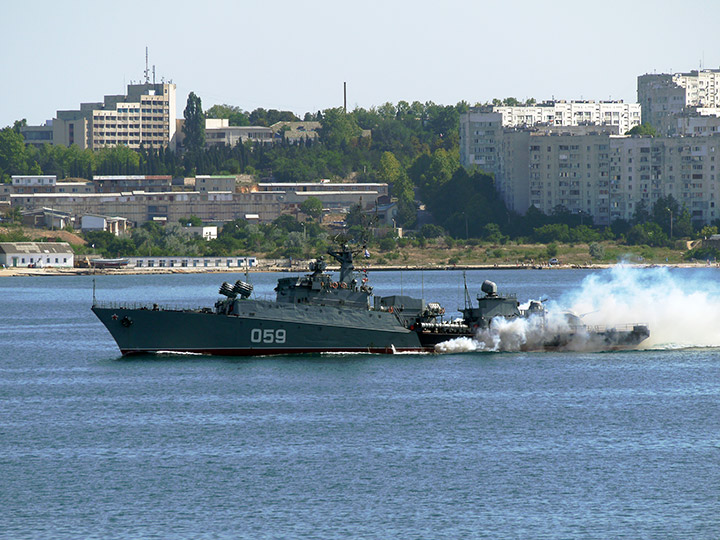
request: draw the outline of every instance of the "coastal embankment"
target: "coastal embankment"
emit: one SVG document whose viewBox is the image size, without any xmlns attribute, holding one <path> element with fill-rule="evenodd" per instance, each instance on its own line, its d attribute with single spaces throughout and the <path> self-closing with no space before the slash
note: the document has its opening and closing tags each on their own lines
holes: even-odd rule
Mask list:
<svg viewBox="0 0 720 540">
<path fill-rule="evenodd" d="M 230 269 L 223 267 L 212 268 L 204 267 L 165 267 L 143 268 L 132 267 L 114 268 L 67 268 L 53 267 L 35 268 L 11 267 L 9 268 L 0 268 L 0 277 L 43 276 L 118 275 L 150 275 L 173 274 L 218 273 L 231 273 L 238 274 L 245 273 L 245 269 Z M 358 270 L 367 270 L 373 272 L 402 271 L 439 271 L 488 270 L 537 270 L 600 269 L 612 267 L 616 265 L 607 263 L 596 263 L 587 265 L 562 264 L 554 265 L 503 264 L 445 265 L 370 265 L 366 267 L 357 266 Z M 308 271 L 307 265 L 296 264 L 282 266 L 266 264 L 260 264 L 248 270 L 250 273 L 261 272 L 276 272 L 303 273 Z M 638 268 L 654 268 L 659 267 L 682 268 L 702 268 L 713 267 L 720 268 L 718 264 L 709 265 L 705 263 L 694 262 L 690 263 L 639 264 L 623 263 L 627 266 Z M 329 266 L 328 271 L 336 272 L 340 268 Z"/>
</svg>

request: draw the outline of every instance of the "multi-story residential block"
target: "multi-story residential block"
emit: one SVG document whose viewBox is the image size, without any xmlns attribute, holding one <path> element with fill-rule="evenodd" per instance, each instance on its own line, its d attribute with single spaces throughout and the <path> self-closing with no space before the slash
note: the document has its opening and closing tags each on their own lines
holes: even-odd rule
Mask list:
<svg viewBox="0 0 720 540">
<path fill-rule="evenodd" d="M 689 211 L 693 222 L 697 225 L 709 224 L 719 218 L 717 204 L 720 193 L 720 180 L 717 167 L 720 154 L 720 134 L 702 137 L 631 137 L 611 139 L 611 219 L 631 219 L 642 200 L 649 210 L 660 197 L 666 197 L 670 195 Z"/>
<path fill-rule="evenodd" d="M 461 114 L 459 130 L 460 161 L 463 166 L 476 166 L 489 173 L 498 174 L 500 170 L 500 148 L 503 132 L 503 117 L 501 113 L 495 112 L 487 112 L 477 109 L 472 109 L 466 113 Z"/>
<path fill-rule="evenodd" d="M 28 144 L 42 144 L 46 142 L 58 145 L 69 146 L 74 144 L 81 148 L 96 149 L 121 145 L 136 149 L 141 147 L 168 147 L 174 150 L 176 146 L 176 85 L 171 83 L 149 83 L 128 85 L 126 95 L 106 95 L 103 102 L 81 104 L 78 110 L 57 111 L 56 117 L 44 126 L 30 126 L 20 129 Z"/>
<path fill-rule="evenodd" d="M 460 115 L 460 154 L 461 164 L 465 166 L 475 166 L 497 175 L 500 165 L 503 133 L 509 128 L 546 130 L 550 128 L 563 128 L 562 132 L 569 132 L 571 128 L 595 128 L 599 126 L 609 133 L 623 134 L 640 124 L 641 113 L 639 104 L 628 104 L 621 101 L 605 102 L 579 101 L 553 101 L 530 107 L 509 107 L 473 108 L 468 112 Z"/>
<path fill-rule="evenodd" d="M 701 135 L 711 135 L 716 133 L 720 133 L 720 108 L 695 108 L 692 110 L 675 117 L 676 133 L 683 135 L 690 135 L 694 136 Z"/>
<path fill-rule="evenodd" d="M 652 124 L 662 134 L 679 134 L 676 116 L 692 112 L 693 108 L 715 109 L 720 108 L 720 70 L 700 70 L 687 73 L 663 74 L 646 74 L 638 77 L 638 100 L 642 108 L 642 122 Z"/>
<path fill-rule="evenodd" d="M 502 127 L 516 127 L 521 128 L 539 125 L 546 126 L 576 126 L 591 125 L 618 126 L 619 132 L 624 133 L 641 122 L 641 109 L 639 103 L 626 103 L 618 101 L 548 101 L 534 106 L 493 106 L 491 111 L 502 114 Z"/>
<path fill-rule="evenodd" d="M 694 132 L 695 136 L 653 137 L 625 136 L 618 133 L 618 126 L 536 127 L 532 129 L 497 128 L 497 113 L 474 114 L 470 112 L 460 127 L 462 165 L 475 166 L 494 174 L 496 187 L 509 209 L 524 214 L 531 205 L 548 214 L 561 207 L 599 225 L 608 225 L 617 219 L 631 219 L 642 202 L 649 209 L 662 197 L 672 196 L 689 211 L 695 225 L 708 224 L 720 218 L 716 205 L 720 190 L 716 159 L 720 150 L 720 119 L 706 116 L 683 117 L 684 130 Z M 492 144 L 487 143 L 488 125 Z"/>
<path fill-rule="evenodd" d="M 581 216 L 600 224 L 609 224 L 609 135 L 605 133 L 582 134 L 574 135 L 567 132 L 560 134 L 551 134 L 536 132 L 529 135 L 528 142 L 527 172 L 529 193 L 528 203 L 548 214 L 561 207 Z M 516 201 L 515 207 L 522 208 Z M 509 134 L 511 139 L 517 135 Z M 524 181 L 518 182 L 522 186 Z"/>
</svg>

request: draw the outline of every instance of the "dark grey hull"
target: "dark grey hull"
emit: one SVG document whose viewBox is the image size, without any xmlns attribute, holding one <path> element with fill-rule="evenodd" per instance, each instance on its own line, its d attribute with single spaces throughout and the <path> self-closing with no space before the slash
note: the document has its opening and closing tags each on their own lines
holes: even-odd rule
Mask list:
<svg viewBox="0 0 720 540">
<path fill-rule="evenodd" d="M 432 350 L 431 346 L 422 346 L 417 333 L 404 327 L 393 314 L 385 312 L 346 310 L 323 306 L 298 306 L 256 301 L 243 302 L 244 314 L 228 315 L 196 310 L 161 310 L 93 306 L 92 310 L 109 331 L 123 355 L 164 352 L 191 353 L 214 355 L 241 356 L 337 352 L 385 353 Z"/>
<path fill-rule="evenodd" d="M 573 351 L 594 352 L 617 350 L 625 350 L 634 348 L 649 337 L 649 331 L 646 325 L 636 325 L 626 330 L 610 329 L 601 331 L 597 330 L 570 331 L 545 337 L 535 342 L 527 342 L 520 346 L 519 350 L 525 352 Z M 476 335 L 473 331 L 462 333 L 428 332 L 419 332 L 419 338 L 424 347 L 433 348 L 437 345 L 460 337 L 475 339 Z"/>
</svg>

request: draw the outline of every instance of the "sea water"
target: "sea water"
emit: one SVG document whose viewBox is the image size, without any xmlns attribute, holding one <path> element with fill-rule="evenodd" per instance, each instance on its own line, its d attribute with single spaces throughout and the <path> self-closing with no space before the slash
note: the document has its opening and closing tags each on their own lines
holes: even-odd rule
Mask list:
<svg viewBox="0 0 720 540">
<path fill-rule="evenodd" d="M 111 337 L 90 311 L 93 293 L 92 277 L 25 277 L 0 279 L 0 539 L 119 538 L 717 538 L 720 533 L 720 296 L 717 285 L 720 270 L 617 269 L 601 271 L 568 270 L 468 271 L 468 291 L 473 302 L 483 279 L 497 281 L 500 292 L 516 292 L 520 301 L 545 298 L 550 309 L 574 311 L 593 324 L 647 322 L 653 334 L 641 350 L 622 352 L 524 353 L 478 347 L 476 341 L 447 354 L 406 355 L 333 355 L 238 358 L 183 356 L 121 357 Z M 213 305 L 220 282 L 245 278 L 234 273 L 152 276 L 97 276 L 97 299 L 193 306 Z M 449 313 L 465 304 L 461 272 L 370 272 L 377 295 L 402 293 L 441 302 Z M 250 274 L 257 296 L 271 298 L 278 274 Z"/>
</svg>

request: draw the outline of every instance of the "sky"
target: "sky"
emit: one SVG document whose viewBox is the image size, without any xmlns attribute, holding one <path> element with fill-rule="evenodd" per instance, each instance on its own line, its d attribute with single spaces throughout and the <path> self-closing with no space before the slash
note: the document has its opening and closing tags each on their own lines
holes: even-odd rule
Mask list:
<svg viewBox="0 0 720 540">
<path fill-rule="evenodd" d="M 601 2 L 572 1 L 370 0 L 351 2 L 340 0 L 234 0 L 155 0 L 112 2 L 104 0 L 34 0 L 30 2 L 3 0 L 0 21 L 0 128 L 24 118 L 34 126 L 54 117 L 57 110 L 78 109 L 81 102 L 100 102 L 106 94 L 124 94 L 127 83 L 143 80 L 146 46 L 157 77 L 176 83 L 180 118 L 189 92 L 197 93 L 205 110 L 215 104 L 230 104 L 250 112 L 256 108 L 291 110 L 298 115 L 343 105 L 343 82 L 347 82 L 348 108 L 368 108 L 402 100 L 454 104 L 463 100 L 473 104 L 511 96 L 519 99 L 614 100 L 636 101 L 636 76 L 647 73 L 668 73 L 720 67 L 720 1 L 608 0 Z"/>
</svg>

